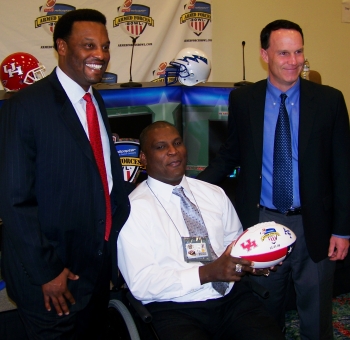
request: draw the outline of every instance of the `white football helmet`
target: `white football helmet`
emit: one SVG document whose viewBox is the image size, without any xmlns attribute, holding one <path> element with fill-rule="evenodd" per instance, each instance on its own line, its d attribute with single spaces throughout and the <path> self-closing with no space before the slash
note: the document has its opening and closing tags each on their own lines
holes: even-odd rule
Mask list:
<svg viewBox="0 0 350 340">
<path fill-rule="evenodd" d="M 189 47 L 182 49 L 170 63 L 176 70 L 176 72 L 170 71 L 170 73 L 165 76 L 166 86 L 172 84 L 178 81 L 182 84 L 188 86 L 192 86 L 198 83 L 207 81 L 211 70 L 211 65 L 210 61 L 207 56 L 204 52 L 198 49 Z M 169 77 L 174 81 L 168 82 Z"/>
</svg>

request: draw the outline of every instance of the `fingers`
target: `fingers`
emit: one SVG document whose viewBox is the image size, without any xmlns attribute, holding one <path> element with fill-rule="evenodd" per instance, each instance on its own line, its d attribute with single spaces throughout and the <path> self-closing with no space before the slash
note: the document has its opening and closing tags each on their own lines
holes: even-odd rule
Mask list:
<svg viewBox="0 0 350 340">
<path fill-rule="evenodd" d="M 246 272 L 248 267 L 245 266 L 239 263 L 234 263 L 234 262 L 227 265 L 226 270 L 223 272 L 225 279 L 226 277 L 225 281 L 229 282 L 240 281 L 243 276 L 244 276 Z"/>
<path fill-rule="evenodd" d="M 224 254 L 229 255 L 231 254 L 232 248 L 235 242 L 234 240 L 233 242 L 230 242 L 232 243 L 228 245 L 224 253 Z"/>
<path fill-rule="evenodd" d="M 344 260 L 348 253 L 347 251 L 339 252 L 341 251 L 335 250 L 331 256 L 329 258 L 331 261 Z"/>
<path fill-rule="evenodd" d="M 247 272 L 252 273 L 254 270 L 253 265 L 254 267 L 254 262 L 247 260 L 244 259 L 231 257 L 233 264 L 234 262 L 235 267 L 235 271 L 239 273 L 240 272 Z M 236 269 L 240 267 L 241 271 L 237 271 Z"/>
<path fill-rule="evenodd" d="M 67 278 L 71 280 L 78 280 L 79 278 L 79 276 L 74 274 L 70 271 L 69 270 Z"/>
<path fill-rule="evenodd" d="M 44 296 L 44 301 L 45 309 L 50 312 L 51 311 L 50 300 L 49 296 L 45 295 Z"/>
<path fill-rule="evenodd" d="M 335 240 L 332 236 L 330 239 L 330 242 L 328 252 L 328 256 L 331 260 L 335 255 L 335 249 L 336 247 Z"/>
<path fill-rule="evenodd" d="M 79 279 L 79 276 L 71 272 L 66 268 L 56 277 L 56 278 L 46 284 L 42 285 L 42 289 L 44 298 L 44 304 L 47 311 L 51 311 L 51 304 L 53 305 L 58 315 L 60 316 L 64 314 L 67 315 L 69 314 L 69 308 L 67 302 L 71 304 L 75 304 L 75 300 L 74 298 L 68 289 L 67 284 L 67 279 L 74 280 Z"/>
<path fill-rule="evenodd" d="M 349 240 L 346 238 L 342 238 L 332 235 L 330 239 L 330 241 L 328 253 L 329 259 L 333 261 L 339 260 L 343 260 L 347 255 L 349 246 Z"/>
<path fill-rule="evenodd" d="M 71 304 L 75 304 L 75 300 L 69 290 L 68 290 L 63 293 L 64 294 L 58 293 L 52 293 L 44 291 L 44 304 L 47 311 L 51 311 L 51 307 L 50 303 L 53 305 L 58 315 L 60 316 L 64 314 L 67 315 L 69 314 L 69 308 L 67 304 L 67 299 L 70 303 Z"/>
<path fill-rule="evenodd" d="M 68 305 L 67 307 L 65 300 L 64 302 L 64 298 L 60 297 L 59 298 L 53 297 L 52 299 L 51 297 L 52 303 L 57 313 L 57 315 L 62 316 L 63 314 L 68 315 L 69 313 Z"/>
<path fill-rule="evenodd" d="M 238 262 L 235 266 L 235 269 L 236 273 L 241 273 L 242 271 L 242 267 L 244 267 L 240 264 Z"/>
<path fill-rule="evenodd" d="M 263 275 L 267 277 L 270 275 L 271 271 L 269 268 L 266 268 L 262 269 L 254 269 L 253 274 L 257 276 L 261 276 Z"/>
<path fill-rule="evenodd" d="M 69 290 L 67 290 L 65 294 L 64 293 L 65 298 L 69 301 L 71 305 L 74 305 L 75 304 L 75 300 L 73 296 Z"/>
<path fill-rule="evenodd" d="M 253 267 L 254 263 L 250 261 L 239 258 L 237 258 L 231 257 L 233 274 L 232 272 L 233 277 L 234 276 L 232 280 L 230 281 L 239 281 L 247 272 L 250 273 L 254 273 L 255 269 Z"/>
</svg>

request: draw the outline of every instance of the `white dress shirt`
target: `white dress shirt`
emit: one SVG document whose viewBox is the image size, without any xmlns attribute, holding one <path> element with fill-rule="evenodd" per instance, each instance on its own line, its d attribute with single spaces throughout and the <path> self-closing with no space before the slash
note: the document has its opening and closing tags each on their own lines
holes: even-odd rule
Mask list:
<svg viewBox="0 0 350 340">
<path fill-rule="evenodd" d="M 57 66 L 56 69 L 56 73 L 59 80 L 74 108 L 88 138 L 89 138 L 86 113 L 86 101 L 82 98 L 86 93 L 82 87 L 69 77 Z M 91 85 L 88 92 L 90 93 L 97 112 L 101 137 L 104 158 L 108 182 L 109 192 L 111 192 L 113 184 L 113 180 L 111 171 L 110 150 L 109 138 L 107 134 L 106 128 L 104 124 L 98 104 L 95 98 L 94 98 Z"/>
<path fill-rule="evenodd" d="M 181 237 L 188 237 L 189 233 L 181 212 L 180 203 L 180 197 L 172 194 L 173 186 L 148 177 L 147 181 L 142 182 L 129 196 L 131 204 L 131 213 L 118 238 L 118 265 L 123 276 L 133 295 L 144 303 L 167 301 L 181 302 L 202 301 L 222 297 L 213 287 L 211 283 L 201 285 L 198 268 L 204 264 L 197 262 L 187 263 L 184 259 L 182 241 Z M 242 233 L 242 227 L 235 210 L 229 199 L 220 187 L 198 180 L 185 177 L 179 185 L 183 187 L 186 195 L 199 208 L 207 229 L 211 244 L 218 257 L 225 251 L 226 247 Z M 227 293 L 231 290 L 234 283 L 230 283 Z"/>
</svg>

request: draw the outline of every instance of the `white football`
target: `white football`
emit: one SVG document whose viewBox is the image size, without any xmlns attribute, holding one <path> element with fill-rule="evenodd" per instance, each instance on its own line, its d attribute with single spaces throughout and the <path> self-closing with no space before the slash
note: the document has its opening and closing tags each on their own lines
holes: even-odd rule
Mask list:
<svg viewBox="0 0 350 340">
<path fill-rule="evenodd" d="M 275 265 L 283 261 L 292 250 L 296 239 L 295 233 L 285 226 L 272 222 L 263 222 L 255 225 L 249 228 L 242 233 L 235 242 L 232 249 L 231 254 L 234 257 L 240 257 L 254 262 L 254 268 L 267 268 Z"/>
</svg>

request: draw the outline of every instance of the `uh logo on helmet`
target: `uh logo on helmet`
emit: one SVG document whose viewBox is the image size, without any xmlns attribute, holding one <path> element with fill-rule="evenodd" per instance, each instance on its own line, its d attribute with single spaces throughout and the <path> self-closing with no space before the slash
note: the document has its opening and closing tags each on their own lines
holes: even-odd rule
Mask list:
<svg viewBox="0 0 350 340">
<path fill-rule="evenodd" d="M 28 53 L 22 52 L 16 52 L 6 57 L 2 62 L 0 68 L 0 76 L 1 82 L 6 92 L 12 92 L 17 91 L 45 77 L 45 67 L 32 55 Z"/>
</svg>

